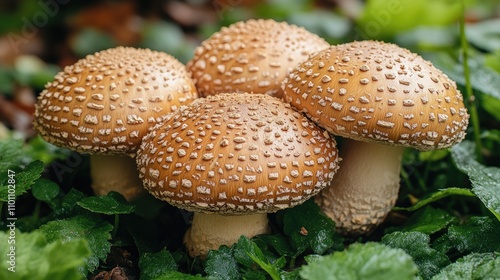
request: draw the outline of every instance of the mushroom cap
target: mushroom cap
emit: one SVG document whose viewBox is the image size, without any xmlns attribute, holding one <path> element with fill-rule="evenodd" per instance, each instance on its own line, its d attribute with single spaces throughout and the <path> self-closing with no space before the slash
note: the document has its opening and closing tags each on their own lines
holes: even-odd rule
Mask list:
<svg viewBox="0 0 500 280">
<path fill-rule="evenodd" d="M 168 54 L 149 50 L 126 47 L 117 47 L 89 55 L 58 73 L 52 82 L 48 83 L 38 99 L 36 107 L 34 126 L 41 136 L 48 142 L 83 153 L 98 154 L 134 154 L 147 130 L 169 113 L 190 102 L 197 97 L 196 89 L 183 64 Z"/>
<path fill-rule="evenodd" d="M 415 148 L 421 150 L 429 150 L 448 147 L 459 142 L 464 138 L 469 116 L 463 102 L 463 97 L 453 81 L 449 79 L 446 75 L 420 56 L 396 45 L 377 41 L 360 41 L 330 47 L 314 55 L 307 61 L 302 63 L 292 72 L 284 83 L 284 99 L 298 109 L 304 112 L 315 122 L 333 134 L 360 141 L 377 142 Z"/>
<path fill-rule="evenodd" d="M 272 95 L 281 98 L 283 93 L 281 86 L 282 82 L 295 66 L 307 59 L 310 54 L 329 47 L 328 43 L 323 39 L 301 27 L 282 22 L 258 19 L 235 23 L 222 29 L 207 39 L 196 49 L 194 58 L 187 63 L 187 69 L 191 73 L 201 97 L 226 92 L 240 92 L 263 93 Z"/>
<path fill-rule="evenodd" d="M 317 126 L 303 115 L 276 98 L 264 94 L 227 93 L 198 99 L 189 105 L 169 115 L 163 124 L 156 125 L 144 138 L 136 158 L 139 171 L 146 189 L 156 197 L 185 210 L 204 212 L 217 212 L 221 214 L 231 214 L 266 213 L 297 205 L 314 195 L 329 184 L 338 167 L 338 155 L 334 139 L 325 131 Z"/>
</svg>

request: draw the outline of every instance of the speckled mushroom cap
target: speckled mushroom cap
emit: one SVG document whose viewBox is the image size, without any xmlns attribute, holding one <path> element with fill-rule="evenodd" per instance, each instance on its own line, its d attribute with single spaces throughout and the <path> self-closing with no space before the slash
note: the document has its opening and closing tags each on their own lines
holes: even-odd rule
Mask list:
<svg viewBox="0 0 500 280">
<path fill-rule="evenodd" d="M 115 154 L 134 154 L 140 144 L 141 138 L 146 134 L 148 127 L 154 126 L 163 116 L 177 109 L 182 105 L 190 103 L 197 95 L 194 85 L 187 72 L 184 65 L 168 54 L 149 50 L 124 47 L 118 47 L 89 55 L 57 74 L 54 80 L 46 85 L 44 91 L 40 94 L 36 107 L 34 127 L 45 140 L 54 144 L 84 153 Z"/>
<path fill-rule="evenodd" d="M 448 147 L 464 139 L 469 117 L 464 105 L 462 96 L 455 84 L 446 75 L 420 56 L 393 44 L 373 41 L 360 41 L 334 46 L 317 53 L 291 73 L 284 84 L 285 100 L 308 115 L 312 120 L 332 133 L 340 136 L 357 140 L 389 143 L 393 145 L 409 146 L 421 150 L 429 150 Z"/>
<path fill-rule="evenodd" d="M 206 40 L 196 49 L 194 58 L 187 63 L 187 67 L 193 78 L 201 96 L 206 96 L 224 92 L 242 92 L 265 93 L 281 98 L 282 94 L 281 83 L 293 68 L 306 59 L 311 54 L 330 46 L 326 41 L 302 28 L 282 22 L 261 19 L 259 20 L 250 20 L 233 24 L 228 27 L 223 27 L 220 32 L 214 34 Z"/>
<path fill-rule="evenodd" d="M 198 99 L 189 105 L 170 115 L 163 125 L 158 125 L 145 137 L 137 156 L 137 164 L 146 189 L 155 196 L 178 207 L 192 211 L 215 212 L 222 214 L 240 214 L 272 212 L 299 204 L 316 194 L 330 182 L 338 167 L 338 160 L 336 144 L 326 131 L 322 130 L 300 113 L 276 98 L 261 94 L 236 94 L 232 93 L 212 96 Z"/>
</svg>

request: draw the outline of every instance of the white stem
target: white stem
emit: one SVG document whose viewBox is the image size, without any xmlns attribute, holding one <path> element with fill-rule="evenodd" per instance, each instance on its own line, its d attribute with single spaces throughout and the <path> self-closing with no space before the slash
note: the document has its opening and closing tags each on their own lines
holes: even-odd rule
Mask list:
<svg viewBox="0 0 500 280">
<path fill-rule="evenodd" d="M 266 213 L 247 215 L 229 216 L 214 214 L 200 213 L 196 212 L 194 214 L 191 228 L 187 231 L 184 237 L 184 241 L 191 257 L 199 256 L 203 258 L 207 255 L 209 250 L 216 250 L 222 245 L 230 246 L 238 241 L 239 238 L 243 235 L 249 238 L 260 234 L 269 233 L 268 219 Z"/>
<path fill-rule="evenodd" d="M 370 232 L 373 228 L 383 222 L 386 216 L 395 204 L 399 189 L 401 161 L 404 148 L 345 139 L 342 149 L 342 161 L 338 172 L 329 186 L 321 191 L 315 201 L 320 205 L 324 213 L 335 221 L 337 230 L 346 234 L 362 234 Z"/>
<path fill-rule="evenodd" d="M 132 200 L 144 191 L 142 180 L 140 181 L 137 169 L 135 159 L 127 156 L 113 155 L 90 155 L 90 166 L 92 181 L 92 189 L 96 195 L 104 195 L 111 191 L 116 191 L 123 195 L 128 201 Z"/>
</svg>

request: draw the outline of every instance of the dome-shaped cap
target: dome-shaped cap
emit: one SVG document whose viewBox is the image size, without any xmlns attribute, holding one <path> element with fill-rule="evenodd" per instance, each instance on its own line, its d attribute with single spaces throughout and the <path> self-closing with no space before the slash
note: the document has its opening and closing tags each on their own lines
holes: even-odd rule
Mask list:
<svg viewBox="0 0 500 280">
<path fill-rule="evenodd" d="M 197 95 L 194 85 L 187 72 L 184 65 L 168 54 L 144 49 L 118 47 L 89 55 L 58 73 L 53 81 L 47 84 L 44 91 L 40 94 L 36 108 L 34 126 L 45 140 L 54 144 L 84 153 L 115 154 L 123 153 L 128 154 L 134 153 L 140 144 L 141 139 L 146 133 L 148 128 L 155 125 L 165 115 L 192 101 Z"/>
<path fill-rule="evenodd" d="M 206 40 L 196 49 L 194 58 L 187 63 L 187 67 L 192 76 L 200 95 L 206 96 L 224 92 L 245 92 L 269 94 L 281 98 L 282 94 L 281 83 L 293 68 L 303 61 L 307 59 L 309 55 L 320 50 L 327 48 L 329 45 L 326 41 L 302 28 L 282 22 L 261 19 L 259 20 L 249 20 L 245 22 L 239 22 L 223 28 Z"/>
<path fill-rule="evenodd" d="M 338 156 L 335 142 L 326 131 L 322 130 L 300 113 L 294 110 L 290 106 L 271 96 L 259 94 L 236 94 L 232 93 L 201 98 L 171 114 L 163 124 L 159 124 L 148 133 L 138 151 L 137 164 L 146 189 L 155 196 L 180 208 L 195 211 L 240 214 L 272 212 L 299 204 L 317 193 L 329 184 L 338 167 Z"/>
<path fill-rule="evenodd" d="M 422 150 L 428 150 L 448 147 L 460 141 L 464 138 L 469 116 L 463 102 L 463 97 L 452 80 L 420 56 L 393 44 L 373 41 L 362 41 L 333 46 L 314 55 L 308 61 L 304 62 L 291 73 L 284 84 L 285 100 L 308 115 L 316 123 L 336 135 L 362 141 L 371 141 L 411 147 Z"/>
</svg>

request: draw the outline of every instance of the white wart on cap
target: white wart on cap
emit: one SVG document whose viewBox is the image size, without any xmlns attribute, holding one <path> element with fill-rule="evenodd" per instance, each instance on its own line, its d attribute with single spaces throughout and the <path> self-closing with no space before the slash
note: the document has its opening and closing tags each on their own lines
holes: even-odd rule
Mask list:
<svg viewBox="0 0 500 280">
<path fill-rule="evenodd" d="M 244 92 L 269 94 L 281 98 L 283 93 L 280 85 L 290 71 L 301 62 L 307 59 L 309 55 L 330 46 L 326 41 L 302 28 L 282 22 L 259 19 L 236 23 L 222 29 L 203 42 L 196 50 L 194 58 L 188 62 L 187 67 L 193 78 L 201 96 L 206 96 L 224 92 Z"/>
<path fill-rule="evenodd" d="M 194 85 L 186 70 L 184 65 L 168 54 L 144 49 L 118 47 L 89 55 L 58 73 L 52 82 L 48 83 L 39 97 L 36 106 L 34 126 L 43 139 L 50 143 L 82 153 L 91 154 L 91 175 L 93 179 L 92 187 L 96 194 L 105 194 L 111 190 L 118 191 L 128 199 L 132 199 L 142 191 L 142 184 L 138 179 L 135 161 L 127 157 L 134 156 L 143 137 L 151 126 L 162 120 L 165 115 L 192 101 L 197 95 Z M 118 158 L 109 157 L 109 155 L 125 155 Z"/>
<path fill-rule="evenodd" d="M 313 121 L 333 134 L 355 140 L 348 141 L 349 151 L 344 150 L 342 168 L 330 187 L 324 190 L 318 200 L 326 212 L 336 221 L 337 225 L 342 231 L 363 233 L 372 229 L 374 225 L 380 223 L 395 203 L 399 186 L 399 172 L 402 147 L 410 147 L 421 150 L 430 150 L 448 147 L 459 142 L 464 138 L 469 116 L 463 102 L 463 98 L 455 83 L 442 72 L 418 55 L 393 44 L 371 41 L 360 41 L 334 46 L 319 52 L 298 66 L 289 76 L 284 84 L 284 99 L 295 107 L 309 116 Z M 362 150 L 369 154 L 355 159 L 349 158 Z M 379 190 L 373 180 L 378 180 L 384 187 Z M 370 168 L 376 167 L 381 170 L 372 172 Z M 381 162 L 396 169 L 385 168 Z M 367 163 L 371 159 L 380 162 Z M 364 141 L 377 144 L 362 144 Z M 388 158 L 395 159 L 396 163 L 391 162 Z M 354 169 L 356 165 L 365 169 Z M 363 175 L 371 174 L 378 178 Z"/>
<path fill-rule="evenodd" d="M 328 134 L 291 107 L 276 98 L 261 94 L 248 94 L 223 93 L 200 99 L 170 115 L 164 124 L 156 126 L 146 137 L 138 152 L 137 162 L 145 187 L 155 196 L 183 209 L 195 211 L 192 226 L 185 236 L 185 242 L 191 256 L 205 256 L 210 249 L 217 249 L 221 245 L 231 246 L 242 235 L 250 237 L 268 232 L 267 213 L 297 205 L 313 196 L 329 184 L 338 167 L 336 143 Z M 241 215 L 236 217 L 223 215 Z"/>
</svg>

